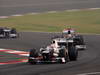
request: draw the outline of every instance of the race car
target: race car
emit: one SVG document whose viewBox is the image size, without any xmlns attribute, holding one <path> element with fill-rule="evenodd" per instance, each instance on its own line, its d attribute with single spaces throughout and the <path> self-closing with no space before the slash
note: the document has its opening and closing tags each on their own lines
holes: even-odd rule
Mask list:
<svg viewBox="0 0 100 75">
<path fill-rule="evenodd" d="M 73 40 L 71 40 L 63 38 L 55 38 L 57 39 L 53 39 L 51 43 L 51 44 L 44 48 L 40 48 L 40 50 L 39 51 L 35 49 L 30 50 L 30 52 L 29 56 L 28 61 L 30 64 L 45 63 L 66 63 L 68 61 L 73 61 L 77 60 L 78 52 L 73 42 Z"/>
<path fill-rule="evenodd" d="M 0 27 L 0 38 L 14 38 L 18 37 L 18 34 L 15 28 L 10 28 L 4 27 Z"/>
<path fill-rule="evenodd" d="M 76 46 L 77 49 L 82 50 L 86 49 L 86 47 L 83 36 L 76 33 L 74 29 L 70 28 L 66 28 L 68 29 L 64 29 L 62 32 L 62 37 L 67 38 L 73 38 L 74 42 L 75 42 Z"/>
</svg>

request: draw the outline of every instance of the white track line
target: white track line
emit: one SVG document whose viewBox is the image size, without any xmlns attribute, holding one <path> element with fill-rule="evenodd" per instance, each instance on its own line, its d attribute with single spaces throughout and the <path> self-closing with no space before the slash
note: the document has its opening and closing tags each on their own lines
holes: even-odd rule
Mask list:
<svg viewBox="0 0 100 75">
<path fill-rule="evenodd" d="M 100 75 L 100 72 L 93 72 L 89 73 L 77 74 L 78 75 L 98 75 L 96 74 Z"/>
<path fill-rule="evenodd" d="M 65 10 L 66 12 L 70 12 L 73 11 L 74 12 L 74 11 L 82 11 L 82 10 L 97 10 L 100 9 L 100 8 L 72 9 L 71 10 Z M 5 19 L 5 18 L 9 18 L 13 16 L 24 16 L 25 14 L 16 14 L 16 15 L 11 15 L 11 16 L 0 16 L 0 19 Z M 61 12 L 61 11 L 48 11 L 43 13 L 57 13 L 57 12 Z M 85 35 L 100 35 L 100 34 L 82 33 L 82 34 L 85 34 Z M 39 32 L 39 33 L 60 33 L 60 32 Z M 33 13 L 27 13 L 32 15 L 41 14 L 41 13 L 35 13 L 34 11 Z M 30 32 L 31 32 L 31 31 Z M 80 34 L 81 34 L 81 33 Z"/>
<path fill-rule="evenodd" d="M 100 8 L 88 8 L 84 9 L 77 9 L 65 10 L 65 11 L 69 12 L 74 11 L 72 12 L 76 11 L 89 10 L 95 10 L 100 9 Z M 16 15 L 6 16 L 0 16 L 0 19 L 10 18 L 12 16 L 24 16 L 26 14 L 14 14 Z M 60 11 L 49 11 L 45 12 L 42 13 L 53 13 L 62 12 Z M 41 13 L 32 12 L 34 13 L 27 13 L 29 14 L 33 14 L 34 15 L 39 14 Z"/>
<path fill-rule="evenodd" d="M 80 9 L 74 9 L 70 10 L 66 10 L 64 11 L 69 12 L 80 11 Z"/>
<path fill-rule="evenodd" d="M 21 14 L 17 14 L 15 15 L 10 15 L 13 16 L 25 16 Z"/>
<path fill-rule="evenodd" d="M 44 12 L 47 13 L 57 13 L 59 11 L 46 11 L 48 12 Z"/>
<path fill-rule="evenodd" d="M 100 8 L 88 8 L 91 10 L 95 10 L 100 9 Z"/>
<path fill-rule="evenodd" d="M 34 13 L 28 13 L 32 15 L 40 14 L 41 13 L 36 13 L 32 12 Z"/>
<path fill-rule="evenodd" d="M 4 19 L 9 17 L 8 16 L 0 16 L 0 19 Z"/>
</svg>

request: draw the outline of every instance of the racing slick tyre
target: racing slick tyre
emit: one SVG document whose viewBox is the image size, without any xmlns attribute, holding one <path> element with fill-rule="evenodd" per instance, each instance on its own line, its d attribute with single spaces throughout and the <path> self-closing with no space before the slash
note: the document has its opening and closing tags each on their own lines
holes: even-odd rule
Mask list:
<svg viewBox="0 0 100 75">
<path fill-rule="evenodd" d="M 28 59 L 28 63 L 31 64 L 36 64 L 37 63 L 36 60 Z"/>
<path fill-rule="evenodd" d="M 38 57 L 38 53 L 36 49 L 31 49 L 30 52 L 28 62 L 31 64 L 36 64 L 38 62 L 34 59 L 31 59 L 31 57 L 35 57 L 34 58 Z"/>
<path fill-rule="evenodd" d="M 48 52 L 50 53 L 42 53 L 43 59 L 45 61 L 51 61 L 53 56 L 53 51 Z"/>
<path fill-rule="evenodd" d="M 84 41 L 83 36 L 79 35 L 75 37 L 75 41 L 77 45 L 85 45 Z"/>
<path fill-rule="evenodd" d="M 59 51 L 59 57 L 63 58 L 58 61 L 63 64 L 65 63 L 68 61 L 68 55 L 66 51 L 66 49 L 62 49 Z M 62 60 L 62 59 L 64 59 Z M 63 60 L 65 60 L 63 61 Z"/>
<path fill-rule="evenodd" d="M 82 47 L 78 49 L 80 50 L 85 50 L 86 48 L 86 47 L 83 36 L 81 35 L 79 35 L 75 37 L 75 44 L 80 46 Z"/>
<path fill-rule="evenodd" d="M 74 45 L 72 45 L 68 47 L 68 53 L 70 62 L 71 61 L 76 61 L 77 60 L 78 52 Z"/>
<path fill-rule="evenodd" d="M 11 30 L 11 34 L 14 34 L 17 35 L 11 38 L 18 38 L 19 36 L 19 35 L 16 30 L 17 29 L 13 28 Z"/>
<path fill-rule="evenodd" d="M 5 38 L 9 38 L 9 32 L 5 32 Z"/>
<path fill-rule="evenodd" d="M 38 51 L 35 49 L 31 49 L 30 52 L 30 57 L 38 57 Z"/>
</svg>

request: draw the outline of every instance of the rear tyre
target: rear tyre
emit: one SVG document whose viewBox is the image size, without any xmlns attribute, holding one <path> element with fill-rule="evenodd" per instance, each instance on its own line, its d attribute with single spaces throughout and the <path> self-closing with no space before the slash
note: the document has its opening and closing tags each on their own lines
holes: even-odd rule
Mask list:
<svg viewBox="0 0 100 75">
<path fill-rule="evenodd" d="M 12 34 L 16 34 L 17 32 L 15 28 L 12 28 L 11 31 Z"/>
<path fill-rule="evenodd" d="M 72 61 L 76 61 L 77 60 L 78 52 L 76 48 L 74 47 L 76 46 L 71 45 L 73 46 L 69 46 L 68 50 L 69 60 Z"/>
<path fill-rule="evenodd" d="M 12 34 L 16 34 L 17 36 L 11 38 L 18 38 L 19 36 L 19 35 L 16 30 L 15 28 L 12 28 L 10 33 Z"/>
<path fill-rule="evenodd" d="M 79 35 L 75 37 L 75 41 L 77 45 L 85 45 L 85 43 L 83 37 L 84 36 Z"/>
<path fill-rule="evenodd" d="M 83 47 L 78 49 L 80 50 L 85 50 L 86 48 L 83 36 L 81 35 L 77 35 L 79 36 L 76 36 L 74 40 L 76 45 L 82 46 Z"/>
</svg>

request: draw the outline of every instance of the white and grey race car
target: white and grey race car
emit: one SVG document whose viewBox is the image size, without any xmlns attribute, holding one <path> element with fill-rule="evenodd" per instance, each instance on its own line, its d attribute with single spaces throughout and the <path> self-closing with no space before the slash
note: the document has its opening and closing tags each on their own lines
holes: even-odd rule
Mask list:
<svg viewBox="0 0 100 75">
<path fill-rule="evenodd" d="M 10 28 L 4 27 L 0 27 L 0 38 L 15 38 L 19 36 L 15 28 Z"/>
<path fill-rule="evenodd" d="M 35 49 L 30 50 L 30 54 L 28 60 L 28 61 L 30 64 L 43 63 L 65 63 L 70 60 L 71 61 L 77 60 L 78 52 L 73 42 L 73 40 L 71 40 L 64 38 L 55 38 L 57 39 L 53 39 L 51 44 L 48 46 L 44 48 L 40 48 L 40 50 L 38 51 Z"/>
<path fill-rule="evenodd" d="M 52 38 L 59 38 L 60 37 L 68 39 L 73 39 L 74 43 L 75 45 L 76 43 L 76 47 L 78 50 L 82 50 L 86 49 L 86 44 L 84 40 L 84 37 L 82 35 L 75 33 L 75 31 L 73 29 L 69 28 L 70 29 L 65 29 L 63 30 L 61 35 L 59 36 L 55 36 Z"/>
</svg>

